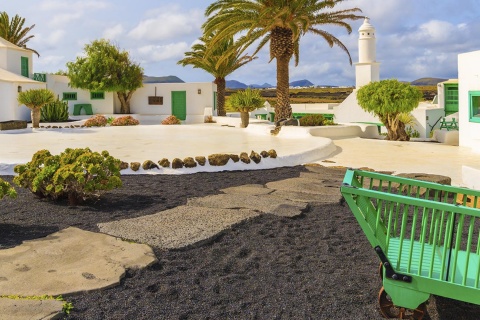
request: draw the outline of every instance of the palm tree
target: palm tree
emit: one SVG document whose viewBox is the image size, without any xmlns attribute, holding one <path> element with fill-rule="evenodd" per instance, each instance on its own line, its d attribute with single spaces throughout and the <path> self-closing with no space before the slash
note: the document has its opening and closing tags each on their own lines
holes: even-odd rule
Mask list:
<svg viewBox="0 0 480 320">
<path fill-rule="evenodd" d="M 21 18 L 18 14 L 11 18 L 11 20 L 6 12 L 0 12 L 0 36 L 6 40 L 20 47 L 24 48 L 33 52 L 39 57 L 39 53 L 35 50 L 27 47 L 26 45 L 28 41 L 34 37 L 34 35 L 27 35 L 35 26 L 35 25 L 28 27 L 23 27 L 25 22 L 25 18 Z"/>
<path fill-rule="evenodd" d="M 243 49 L 236 46 L 232 36 L 227 36 L 216 42 L 214 47 L 211 47 L 211 40 L 214 36 L 214 33 L 210 33 L 208 36 L 204 35 L 198 39 L 202 42 L 192 45 L 192 51 L 185 53 L 185 58 L 177 62 L 184 66 L 191 65 L 195 68 L 201 68 L 215 77 L 214 83 L 217 85 L 217 114 L 220 116 L 226 116 L 225 105 L 226 76 L 257 57 L 245 55 L 241 56 Z"/>
<path fill-rule="evenodd" d="M 17 99 L 20 104 L 23 104 L 31 110 L 32 128 L 39 128 L 40 119 L 41 115 L 41 108 L 47 104 L 51 103 L 55 101 L 55 96 L 53 92 L 47 89 L 32 89 L 19 93 Z"/>
<path fill-rule="evenodd" d="M 311 33 L 321 36 L 330 46 L 337 45 L 349 55 L 350 65 L 352 61 L 348 50 L 340 40 L 330 33 L 317 28 L 318 25 L 330 25 L 343 27 L 351 34 L 351 26 L 344 21 L 365 18 L 354 14 L 362 11 L 358 8 L 330 11 L 329 10 L 346 0 L 218 0 L 207 7 L 205 13 L 208 18 L 203 27 L 205 33 L 216 32 L 212 45 L 226 37 L 241 35 L 237 42 L 238 46 L 247 47 L 258 41 L 258 46 L 253 55 L 256 55 L 268 42 L 270 46 L 270 61 L 276 58 L 277 84 L 277 95 L 275 120 L 291 117 L 291 111 L 289 91 L 289 63 L 292 57 L 295 56 L 295 66 L 299 64 L 299 46 L 300 38 L 307 33 Z"/>
</svg>

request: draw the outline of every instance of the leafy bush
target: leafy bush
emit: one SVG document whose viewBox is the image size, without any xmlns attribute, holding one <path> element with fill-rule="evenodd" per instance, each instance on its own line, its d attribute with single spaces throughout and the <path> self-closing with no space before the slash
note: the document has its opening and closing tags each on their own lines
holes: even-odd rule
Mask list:
<svg viewBox="0 0 480 320">
<path fill-rule="evenodd" d="M 172 125 L 181 124 L 181 122 L 176 116 L 172 115 L 170 115 L 161 122 L 162 125 Z"/>
<path fill-rule="evenodd" d="M 124 126 L 139 125 L 139 121 L 131 116 L 129 114 L 128 116 L 124 116 L 116 118 L 111 122 L 111 126 Z"/>
<path fill-rule="evenodd" d="M 69 205 L 75 205 L 89 198 L 99 197 L 103 193 L 109 190 L 122 186 L 120 175 L 120 165 L 121 161 L 109 155 L 106 150 L 101 153 L 93 152 L 88 148 L 72 149 L 68 148 L 59 155 L 53 155 L 47 150 L 40 150 L 34 154 L 31 161 L 23 165 L 18 165 L 13 169 L 18 175 L 14 178 L 14 182 L 21 187 L 27 188 L 32 192 L 38 196 L 54 200 L 68 198 Z"/>
<path fill-rule="evenodd" d="M 15 198 L 17 195 L 15 190 L 9 183 L 5 181 L 0 178 L 0 201 L 3 197 L 8 196 L 12 198 Z"/>
<path fill-rule="evenodd" d="M 312 114 L 310 115 L 306 115 L 300 118 L 299 120 L 300 122 L 300 126 L 321 126 L 325 125 L 325 123 L 326 119 L 320 114 Z"/>
<path fill-rule="evenodd" d="M 115 117 L 108 117 L 107 120 L 107 124 L 111 125 L 111 124 L 115 119 Z"/>
<path fill-rule="evenodd" d="M 68 101 L 61 101 L 57 99 L 53 102 L 45 105 L 41 110 L 41 122 L 62 122 L 67 121 L 69 117 L 68 110 Z"/>
<path fill-rule="evenodd" d="M 107 119 L 105 116 L 101 115 L 95 115 L 86 121 L 84 124 L 87 127 L 92 127 L 97 126 L 95 127 L 106 126 L 107 124 Z"/>
</svg>

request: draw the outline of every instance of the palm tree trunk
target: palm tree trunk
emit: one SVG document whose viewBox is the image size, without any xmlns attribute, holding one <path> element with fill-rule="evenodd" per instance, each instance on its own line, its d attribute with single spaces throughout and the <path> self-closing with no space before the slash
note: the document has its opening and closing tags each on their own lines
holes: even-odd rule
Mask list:
<svg viewBox="0 0 480 320">
<path fill-rule="evenodd" d="M 32 127 L 35 128 L 39 128 L 40 119 L 41 117 L 41 113 L 39 108 L 33 108 L 31 109 L 31 113 Z"/>
<path fill-rule="evenodd" d="M 292 114 L 292 110 L 290 105 L 289 84 L 289 66 L 290 56 L 282 55 L 276 57 L 277 67 L 277 84 L 276 91 L 277 99 L 276 97 L 275 116 L 275 121 L 282 119 L 286 119 L 291 118 Z"/>
<path fill-rule="evenodd" d="M 276 91 L 277 96 L 275 110 L 275 121 L 291 118 L 292 112 L 290 104 L 289 85 L 289 63 L 294 51 L 294 45 L 292 35 L 293 33 L 291 29 L 287 28 L 276 27 L 271 31 L 270 50 L 271 57 L 276 59 L 277 84 Z"/>
<path fill-rule="evenodd" d="M 216 78 L 214 82 L 217 86 L 217 115 L 220 116 L 226 116 L 225 103 L 226 82 L 225 78 L 221 77 L 220 78 Z"/>
<path fill-rule="evenodd" d="M 248 127 L 249 123 L 249 112 L 241 111 L 240 114 L 241 119 L 241 123 L 240 127 L 243 128 L 244 128 Z"/>
</svg>

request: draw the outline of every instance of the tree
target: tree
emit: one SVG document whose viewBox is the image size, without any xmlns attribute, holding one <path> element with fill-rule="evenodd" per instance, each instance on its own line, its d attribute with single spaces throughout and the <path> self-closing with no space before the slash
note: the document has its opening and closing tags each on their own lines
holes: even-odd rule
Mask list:
<svg viewBox="0 0 480 320">
<path fill-rule="evenodd" d="M 47 104 L 55 102 L 55 94 L 51 91 L 47 89 L 32 89 L 18 93 L 17 99 L 19 103 L 24 105 L 31 109 L 32 128 L 39 128 L 39 126 L 41 115 L 41 109 Z"/>
<path fill-rule="evenodd" d="M 376 115 L 385 126 L 387 130 L 387 140 L 408 141 L 409 137 L 405 130 L 405 125 L 401 120 L 402 114 L 410 112 L 417 107 L 423 96 L 419 89 L 407 83 L 403 83 L 393 79 L 372 82 L 360 88 L 357 92 L 357 100 L 362 109 Z"/>
<path fill-rule="evenodd" d="M 277 86 L 277 97 L 275 109 L 275 120 L 291 117 L 291 111 L 289 89 L 289 63 L 292 57 L 295 56 L 295 65 L 298 65 L 299 57 L 300 38 L 307 33 L 312 33 L 320 36 L 331 46 L 336 45 L 346 52 L 351 63 L 351 57 L 345 45 L 331 33 L 317 28 L 318 25 L 330 25 L 343 27 L 350 33 L 353 29 L 343 20 L 355 20 L 365 17 L 355 15 L 360 9 L 356 8 L 333 11 L 328 11 L 345 0 L 326 0 L 322 1 L 314 0 L 218 0 L 207 7 L 205 13 L 208 18 L 203 26 L 205 34 L 216 32 L 212 45 L 226 37 L 241 35 L 237 42 L 238 46 L 246 48 L 254 43 L 258 43 L 254 56 L 268 43 L 270 44 L 270 61 L 276 58 Z"/>
<path fill-rule="evenodd" d="M 253 111 L 263 106 L 265 101 L 261 96 L 260 90 L 253 90 L 250 88 L 245 89 L 247 90 L 238 91 L 230 96 L 228 100 L 228 104 L 234 109 L 240 112 L 241 120 L 241 128 L 246 128 L 249 124 L 249 112 Z"/>
<path fill-rule="evenodd" d="M 34 37 L 34 35 L 27 35 L 35 26 L 35 25 L 28 27 L 23 27 L 25 22 L 25 18 L 21 18 L 18 14 L 10 19 L 6 12 L 0 12 L 0 36 L 6 40 L 20 47 L 24 48 L 33 52 L 39 57 L 39 53 L 35 50 L 27 47 L 26 45 L 28 41 Z"/>
<path fill-rule="evenodd" d="M 131 61 L 128 52 L 122 51 L 116 46 L 104 39 L 94 41 L 90 44 L 84 45 L 85 56 L 81 57 L 77 57 L 76 61 L 67 63 L 67 74 L 70 80 L 70 87 L 77 88 L 93 91 L 101 91 L 116 92 L 121 104 L 121 113 L 126 114 L 130 114 L 130 101 L 134 91 L 143 86 L 143 69 L 137 64 Z"/>
<path fill-rule="evenodd" d="M 245 55 L 241 56 L 242 49 L 236 47 L 232 36 L 223 38 L 212 47 L 211 40 L 215 35 L 211 34 L 198 39 L 202 42 L 193 45 L 191 51 L 185 53 L 185 58 L 177 63 L 184 66 L 191 65 L 195 68 L 201 68 L 215 77 L 214 83 L 217 85 L 217 114 L 220 116 L 226 116 L 225 101 L 226 77 L 237 69 L 256 58 L 251 56 Z"/>
</svg>

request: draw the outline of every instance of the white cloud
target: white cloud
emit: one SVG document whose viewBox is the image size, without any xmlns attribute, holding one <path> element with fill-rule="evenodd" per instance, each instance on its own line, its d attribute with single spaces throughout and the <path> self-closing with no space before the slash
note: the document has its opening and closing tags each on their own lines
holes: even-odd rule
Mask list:
<svg viewBox="0 0 480 320">
<path fill-rule="evenodd" d="M 124 33 L 124 29 L 122 25 L 120 24 L 118 24 L 114 26 L 106 29 L 103 33 L 103 38 L 110 39 L 110 40 L 117 39 Z"/>
<path fill-rule="evenodd" d="M 171 39 L 175 39 L 181 36 L 189 35 L 195 33 L 200 33 L 200 28 L 203 16 L 199 10 L 194 10 L 187 12 L 183 12 L 163 11 L 156 16 L 142 21 L 133 29 L 128 34 L 128 36 L 137 40 L 158 41 L 162 41 Z"/>
<path fill-rule="evenodd" d="M 157 46 L 153 45 L 149 45 L 141 47 L 137 49 L 138 54 L 147 62 L 152 62 L 152 61 L 156 62 L 171 59 L 180 59 L 184 56 L 184 52 L 189 49 L 187 42 L 180 42 L 178 43 L 173 43 L 165 45 L 159 45 Z"/>
<path fill-rule="evenodd" d="M 43 0 L 39 6 L 41 10 L 50 11 L 54 11 L 65 10 L 74 11 L 92 9 L 103 9 L 109 7 L 108 2 L 104 1 L 92 0 L 76 1 L 52 0 Z"/>
</svg>

